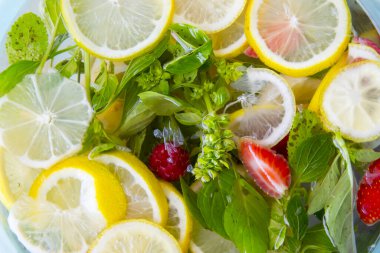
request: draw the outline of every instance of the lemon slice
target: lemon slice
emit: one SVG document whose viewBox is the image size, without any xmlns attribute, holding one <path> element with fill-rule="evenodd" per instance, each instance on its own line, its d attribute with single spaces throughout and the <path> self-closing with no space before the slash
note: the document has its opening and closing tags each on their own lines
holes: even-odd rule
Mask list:
<svg viewBox="0 0 380 253">
<path fill-rule="evenodd" d="M 294 96 L 291 89 L 285 80 L 273 71 L 266 69 L 256 69 L 249 67 L 245 75 L 233 84 L 232 87 L 240 91 L 245 92 L 238 99 L 241 103 L 243 108 L 231 114 L 231 119 L 230 128 L 237 137 L 252 137 L 258 144 L 269 147 L 276 145 L 290 130 L 296 111 L 296 105 Z"/>
<path fill-rule="evenodd" d="M 87 98 L 85 90 L 79 83 L 73 81 L 62 77 L 57 73 L 50 73 L 39 75 L 29 75 L 11 91 L 6 95 L 0 98 L 0 143 L 11 153 L 20 159 L 20 161 L 29 167 L 36 168 L 46 168 L 65 158 L 78 152 L 82 147 L 82 139 L 88 127 L 93 116 L 93 110 Z"/>
<path fill-rule="evenodd" d="M 183 252 L 188 252 L 189 245 L 192 228 L 192 222 L 191 215 L 187 207 L 181 194 L 176 190 L 174 186 L 169 183 L 162 181 L 160 181 L 162 187 L 164 191 L 166 197 L 168 201 L 169 209 L 168 221 L 165 227 L 167 231 L 171 233 L 175 237 L 179 243 L 181 247 Z"/>
<path fill-rule="evenodd" d="M 130 219 L 146 219 L 157 223 L 161 225 L 165 225 L 168 218 L 168 204 L 159 182 L 151 171 L 135 156 L 129 153 L 119 151 L 115 151 L 97 156 L 95 160 L 108 166 L 112 173 L 118 178 L 121 183 L 128 200 L 128 208 L 125 216 Z"/>
<path fill-rule="evenodd" d="M 67 29 L 79 45 L 93 54 L 100 57 L 115 60 L 124 60 L 133 58 L 153 48 L 163 36 L 171 22 L 174 10 L 174 0 L 146 0 L 142 1 L 128 0 L 121 1 L 117 0 L 111 0 L 107 1 L 99 0 L 61 0 L 61 7 L 62 13 Z"/>
<path fill-rule="evenodd" d="M 159 225 L 145 220 L 130 220 L 116 224 L 102 232 L 101 234 L 91 248 L 90 253 L 134 253 L 182 253 L 181 249 L 174 237 Z"/>
<path fill-rule="evenodd" d="M 352 43 L 349 44 L 348 53 L 348 63 L 351 63 L 363 60 L 370 60 L 379 61 L 380 63 L 380 55 L 372 48 L 368 46 L 360 44 Z"/>
<path fill-rule="evenodd" d="M 249 43 L 256 52 L 261 60 L 270 67 L 278 71 L 291 76 L 306 76 L 314 74 L 330 66 L 337 61 L 345 49 L 350 39 L 351 19 L 349 10 L 345 0 L 331 0 L 309 1 L 290 0 L 288 1 L 266 0 L 256 0 L 250 2 L 247 9 L 246 32 Z"/>
<path fill-rule="evenodd" d="M 13 203 L 23 195 L 27 195 L 33 182 L 40 173 L 42 171 L 39 169 L 35 169 L 28 167 L 23 164 L 15 157 L 7 151 L 0 148 L 0 200 L 3 205 L 8 209 L 13 205 Z"/>
<path fill-rule="evenodd" d="M 239 253 L 238 249 L 235 246 L 232 241 L 227 240 L 218 234 L 212 231 L 205 229 L 200 225 L 196 222 L 194 222 L 194 229 L 192 235 L 192 239 L 190 243 L 190 253 L 214 253 L 218 252 L 229 253 Z"/>
<path fill-rule="evenodd" d="M 32 185 L 30 192 L 31 197 L 23 197 L 12 206 L 8 219 L 8 223 L 11 229 L 27 249 L 32 252 L 87 252 L 89 245 L 106 226 L 122 219 L 125 215 L 127 204 L 125 196 L 119 182 L 109 171 L 106 167 L 93 161 L 89 161 L 86 157 L 74 157 L 59 163 L 53 167 L 42 172 Z"/>
<path fill-rule="evenodd" d="M 238 18 L 232 25 L 225 29 L 221 31 L 211 35 L 213 46 L 215 56 L 219 57 L 228 58 L 232 58 L 237 56 L 243 52 L 247 48 L 248 44 L 245 34 L 245 11 L 243 11 Z"/>
<path fill-rule="evenodd" d="M 323 120 L 327 127 L 336 131 L 340 131 L 345 138 L 358 142 L 370 141 L 375 139 L 380 136 L 380 63 L 373 61 L 363 61 L 351 64 L 337 71 L 333 77 L 328 82 L 329 84 L 322 93 L 321 106 L 321 112 Z"/>
<path fill-rule="evenodd" d="M 234 22 L 239 16 L 243 11 L 247 0 L 231 0 L 227 1 L 211 0 L 206 1 L 200 0 L 175 0 L 175 6 L 174 21 L 177 23 L 184 23 L 189 24 L 195 26 L 199 28 L 207 33 L 215 33 L 225 29 L 234 23 Z"/>
</svg>

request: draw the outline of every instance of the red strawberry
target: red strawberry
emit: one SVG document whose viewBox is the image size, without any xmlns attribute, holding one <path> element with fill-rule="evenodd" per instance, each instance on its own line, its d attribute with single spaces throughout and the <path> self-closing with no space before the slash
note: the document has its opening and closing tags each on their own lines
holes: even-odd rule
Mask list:
<svg viewBox="0 0 380 253">
<path fill-rule="evenodd" d="M 276 154 L 275 152 L 267 148 L 262 147 L 258 145 L 252 140 L 244 137 L 240 142 L 240 154 L 242 162 L 250 175 L 261 189 L 270 196 L 276 198 L 281 198 L 289 187 L 291 182 L 291 178 L 289 166 L 287 160 L 281 155 Z"/>
<path fill-rule="evenodd" d="M 288 156 L 288 153 L 287 146 L 289 138 L 289 134 L 288 134 L 277 144 L 273 147 L 271 149 L 275 151 L 277 153 L 283 155 L 287 160 Z"/>
<path fill-rule="evenodd" d="M 157 145 L 153 150 L 149 158 L 149 166 L 152 171 L 161 178 L 167 181 L 174 181 L 178 179 L 185 174 L 186 170 L 190 163 L 189 157 L 189 153 L 181 147 L 176 146 L 172 143 L 163 143 Z"/>
<path fill-rule="evenodd" d="M 258 55 L 257 54 L 252 47 L 248 47 L 244 52 L 244 54 L 252 58 L 256 58 L 254 59 L 258 58 Z"/>
<path fill-rule="evenodd" d="M 368 225 L 372 225 L 376 223 L 376 222 L 380 220 L 380 159 L 372 163 L 362 179 L 360 184 L 357 196 L 357 209 L 360 217 L 362 221 Z"/>
</svg>

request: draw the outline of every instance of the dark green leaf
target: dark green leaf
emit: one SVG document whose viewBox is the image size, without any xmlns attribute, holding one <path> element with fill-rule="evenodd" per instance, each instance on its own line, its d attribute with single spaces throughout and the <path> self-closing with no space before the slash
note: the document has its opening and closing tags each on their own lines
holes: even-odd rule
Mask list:
<svg viewBox="0 0 380 253">
<path fill-rule="evenodd" d="M 287 227 L 285 223 L 285 217 L 282 204 L 276 201 L 277 202 L 273 202 L 271 209 L 271 218 L 269 224 L 269 229 L 268 227 L 270 242 L 270 249 L 278 250 L 283 244 L 285 239 Z"/>
<path fill-rule="evenodd" d="M 266 253 L 268 249 L 269 239 L 268 231 L 269 219 L 269 209 L 267 203 L 259 193 L 252 187 L 246 183 L 243 184 L 241 180 L 236 182 L 232 190 L 230 198 L 230 202 L 225 211 L 224 218 L 224 222 L 225 230 L 230 238 L 241 252 L 258 253 Z"/>
<path fill-rule="evenodd" d="M 35 72 L 39 65 L 39 62 L 31 61 L 20 61 L 11 65 L 5 70 L 1 73 L 0 74 L 0 97 L 4 96 L 6 94 L 11 90 L 19 83 L 22 81 L 27 74 L 31 74 Z"/>
<path fill-rule="evenodd" d="M 60 2 L 60 0 L 43 0 L 42 3 L 43 15 L 49 30 L 51 34 L 59 18 L 60 19 L 57 30 L 57 35 L 63 34 L 67 33 L 61 17 Z"/>
<path fill-rule="evenodd" d="M 350 148 L 349 151 L 350 158 L 353 163 L 358 163 L 356 162 L 363 163 L 370 163 L 378 159 L 380 159 L 380 152 L 377 152 L 371 149 L 362 149 Z"/>
<path fill-rule="evenodd" d="M 119 129 L 118 128 L 117 134 L 123 137 L 127 137 L 136 134 L 144 129 L 155 119 L 156 115 L 155 113 L 140 100 L 139 99 L 131 109 L 124 120 L 122 122 Z"/>
<path fill-rule="evenodd" d="M 340 173 L 339 163 L 340 163 L 339 154 L 335 159 L 325 177 L 318 181 L 316 186 L 311 192 L 309 197 L 309 201 L 308 214 L 313 214 L 324 208 L 329 198 L 331 193 L 335 187 L 339 179 Z"/>
<path fill-rule="evenodd" d="M 156 113 L 156 115 L 163 116 L 169 116 L 184 109 L 184 103 L 182 102 L 178 99 L 173 97 L 150 91 L 148 91 L 139 94 L 140 99 L 141 99 L 145 106 L 146 106 Z"/>
<path fill-rule="evenodd" d="M 48 37 L 46 29 L 42 19 L 33 13 L 26 13 L 17 19 L 8 33 L 8 36 L 6 42 L 6 47 L 8 58 L 10 63 L 15 63 L 22 60 L 37 61 L 41 60 L 47 49 L 48 45 Z"/>
<path fill-rule="evenodd" d="M 302 240 L 306 232 L 308 225 L 308 217 L 304 206 L 301 197 L 297 194 L 292 197 L 289 202 L 287 206 L 286 216 L 290 227 L 292 229 L 293 235 L 298 241 Z"/>
<path fill-rule="evenodd" d="M 92 149 L 90 153 L 89 154 L 89 158 L 92 159 L 97 156 L 103 153 L 114 149 L 117 146 L 113 143 L 104 143 L 106 144 L 101 144 Z"/>
<path fill-rule="evenodd" d="M 180 180 L 182 192 L 183 196 L 187 206 L 189 209 L 192 215 L 203 227 L 207 228 L 207 225 L 197 205 L 197 194 L 191 190 L 189 186 L 185 183 L 185 181 L 181 178 Z"/>
<path fill-rule="evenodd" d="M 177 113 L 176 112 L 175 117 L 178 121 L 180 123 L 183 125 L 191 126 L 200 124 L 202 120 L 202 119 L 198 114 L 189 112 L 185 112 L 187 113 Z"/>
<path fill-rule="evenodd" d="M 170 29 L 175 35 L 173 36 L 175 40 L 185 48 L 185 49 L 190 50 L 189 48 L 195 48 L 200 46 L 203 45 L 210 40 L 206 33 L 205 33 L 201 30 L 193 26 L 185 24 L 177 24 L 179 23 L 171 25 Z M 181 44 L 186 42 L 186 45 Z"/>
<path fill-rule="evenodd" d="M 307 139 L 317 134 L 323 133 L 323 127 L 318 115 L 311 111 L 307 110 L 303 110 L 302 112 L 297 113 L 294 119 L 293 123 L 292 128 L 289 134 L 289 138 L 287 147 L 288 151 L 288 156 L 291 161 L 295 158 L 293 158 L 295 151 L 299 146 L 299 145 Z"/>
<path fill-rule="evenodd" d="M 330 161 L 336 155 L 336 150 L 333 144 L 331 135 L 327 134 L 320 134 L 311 137 L 307 139 L 298 146 L 295 151 L 294 156 L 290 158 L 290 165 L 292 169 L 295 180 L 293 181 L 306 182 L 311 182 L 317 180 L 325 174 L 329 167 Z"/>
<path fill-rule="evenodd" d="M 335 248 L 331 242 L 323 226 L 323 224 L 318 224 L 308 229 L 304 238 L 302 242 L 302 252 L 309 253 L 320 253 L 337 252 Z"/>
</svg>

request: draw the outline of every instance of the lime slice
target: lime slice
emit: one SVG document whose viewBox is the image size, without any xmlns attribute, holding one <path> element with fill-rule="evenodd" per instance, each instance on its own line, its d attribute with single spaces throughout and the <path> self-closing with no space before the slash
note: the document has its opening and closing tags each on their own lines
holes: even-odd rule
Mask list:
<svg viewBox="0 0 380 253">
<path fill-rule="evenodd" d="M 93 161 L 89 161 L 86 157 L 74 157 L 61 162 L 40 174 L 33 184 L 30 191 L 30 197 L 23 197 L 12 206 L 8 220 L 9 225 L 11 229 L 26 248 L 32 252 L 76 252 L 87 252 L 89 245 L 106 226 L 122 219 L 125 215 L 127 204 L 125 196 L 119 182 L 109 171 L 106 167 Z"/>
<path fill-rule="evenodd" d="M 183 252 L 187 252 L 189 247 L 190 239 L 192 228 L 192 220 L 190 212 L 188 209 L 182 196 L 175 188 L 174 186 L 169 183 L 162 181 L 160 181 L 162 187 L 166 197 L 168 201 L 169 209 L 168 221 L 165 227 L 167 231 L 171 233 L 175 237 L 179 243 L 181 247 Z"/>
<path fill-rule="evenodd" d="M 292 125 L 296 110 L 296 105 L 294 96 L 291 89 L 285 80 L 273 71 L 266 69 L 260 69 L 248 68 L 246 73 L 239 80 L 232 84 L 232 87 L 245 93 L 238 98 L 243 108 L 231 114 L 231 119 L 230 128 L 237 137 L 251 137 L 259 144 L 264 146 L 271 147 L 275 145 L 287 135 Z"/>
<path fill-rule="evenodd" d="M 174 21 L 177 23 L 184 23 L 196 26 L 201 29 L 207 33 L 215 33 L 225 29 L 234 23 L 234 22 L 240 15 L 243 11 L 247 0 L 232 0 L 226 1 L 210 0 L 206 1 L 200 0 L 175 0 L 175 8 Z"/>
<path fill-rule="evenodd" d="M 262 61 L 270 67 L 284 74 L 292 76 L 308 76 L 316 73 L 330 66 L 339 59 L 346 48 L 350 39 L 351 19 L 346 0 L 330 0 L 310 1 L 288 0 L 290 1 L 265 0 L 267 1 L 258 0 L 260 1 L 251 1 L 247 10 L 247 30 L 246 34 L 249 42 Z"/>
<path fill-rule="evenodd" d="M 129 153 L 118 151 L 100 155 L 95 158 L 95 160 L 108 166 L 112 173 L 118 178 L 121 183 L 128 200 L 128 208 L 126 212 L 126 217 L 130 219 L 146 219 L 162 225 L 166 224 L 168 217 L 168 204 L 159 182 L 148 168 L 136 157 Z"/>
<path fill-rule="evenodd" d="M 375 140 L 380 134 L 380 62 L 370 61 L 362 61 L 360 62 L 351 64 L 338 70 L 327 82 L 326 88 L 322 91 L 321 100 L 321 112 L 323 120 L 327 127 L 336 131 L 340 131 L 345 138 L 358 142 L 363 142 Z"/>
<path fill-rule="evenodd" d="M 127 0 L 120 1 L 116 0 L 105 1 L 101 0 L 61 0 L 61 4 L 62 14 L 66 24 L 67 29 L 79 45 L 93 54 L 100 57 L 115 60 L 123 60 L 130 59 L 154 48 L 165 33 L 171 22 L 174 10 L 174 0 L 147 0 L 143 1 Z"/>
<path fill-rule="evenodd" d="M 90 253 L 127 253 L 182 253 L 181 249 L 173 236 L 164 229 L 158 225 L 144 220 L 129 220 L 117 224 L 105 230 L 91 247 Z"/>
<path fill-rule="evenodd" d="M 88 127 L 93 116 L 93 111 L 88 99 L 84 88 L 78 83 L 62 77 L 57 73 L 51 73 L 39 75 L 29 75 L 11 91 L 6 95 L 0 98 L 0 143 L 11 153 L 20 159 L 20 161 L 29 167 L 36 168 L 47 168 L 59 161 L 76 153 L 82 148 L 82 139 Z"/>
</svg>

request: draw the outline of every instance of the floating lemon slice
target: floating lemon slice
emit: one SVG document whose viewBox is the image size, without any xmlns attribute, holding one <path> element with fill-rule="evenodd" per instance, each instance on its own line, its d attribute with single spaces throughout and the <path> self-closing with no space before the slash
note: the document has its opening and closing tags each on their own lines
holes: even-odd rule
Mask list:
<svg viewBox="0 0 380 253">
<path fill-rule="evenodd" d="M 350 43 L 348 49 L 348 63 L 351 63 L 363 60 L 370 60 L 379 61 L 380 63 L 380 55 L 372 48 L 368 46 L 360 44 L 352 43 Z"/>
<path fill-rule="evenodd" d="M 61 162 L 40 174 L 32 185 L 30 192 L 31 197 L 23 197 L 12 206 L 8 219 L 8 223 L 11 229 L 22 243 L 29 251 L 41 253 L 46 252 L 87 252 L 89 245 L 105 227 L 125 217 L 127 205 L 126 199 L 120 184 L 107 168 L 100 164 L 89 160 L 85 157 L 74 157 Z"/>
<path fill-rule="evenodd" d="M 146 219 L 162 225 L 166 224 L 168 217 L 168 204 L 159 182 L 151 171 L 135 156 L 126 152 L 116 151 L 114 152 L 109 152 L 96 157 L 95 160 L 104 164 L 109 168 L 114 175 L 118 178 L 121 183 L 128 200 L 128 208 L 126 212 L 126 218 L 133 219 Z"/>
<path fill-rule="evenodd" d="M 91 247 L 90 253 L 107 253 L 111 252 L 116 253 L 159 253 L 182 253 L 181 249 L 174 237 L 168 232 L 157 224 L 149 222 L 145 220 L 129 220 L 117 224 L 105 230 Z"/>
<path fill-rule="evenodd" d="M 256 0 L 250 2 L 247 10 L 246 29 L 246 33 L 249 43 L 256 52 L 261 60 L 270 67 L 287 75 L 294 76 L 306 76 L 314 74 L 330 66 L 338 60 L 345 49 L 350 39 L 351 19 L 349 10 L 345 0 L 298 1 L 300 0 L 281 1 L 273 0 Z"/>
<path fill-rule="evenodd" d="M 161 185 L 163 189 L 169 205 L 169 212 L 168 221 L 165 227 L 167 231 L 171 233 L 175 237 L 179 243 L 181 247 L 183 252 L 187 252 L 189 247 L 190 239 L 192 228 L 192 220 L 191 215 L 189 211 L 181 194 L 176 190 L 174 186 L 169 183 L 160 180 Z"/>
<path fill-rule="evenodd" d="M 245 11 L 243 11 L 238 18 L 232 25 L 225 29 L 221 31 L 211 35 L 213 46 L 215 56 L 219 57 L 230 58 L 236 57 L 240 54 L 248 47 L 248 43 L 245 34 Z"/>
<path fill-rule="evenodd" d="M 321 112 L 322 118 L 327 127 L 335 131 L 340 131 L 345 138 L 358 142 L 364 142 L 373 140 L 380 136 L 380 62 L 370 61 L 362 61 L 360 62 L 351 64 L 337 71 L 327 82 L 326 88 L 322 91 L 321 100 Z"/>
<path fill-rule="evenodd" d="M 82 148 L 82 140 L 93 117 L 93 110 L 87 98 L 86 91 L 80 84 L 69 79 L 64 78 L 57 73 L 48 73 L 50 74 L 33 75 L 29 75 L 20 83 L 6 95 L 0 98 L 0 143 L 11 153 L 18 157 L 20 161 L 29 167 L 36 168 L 47 168 L 61 160 L 75 154 Z"/>
<path fill-rule="evenodd" d="M 177 23 L 184 23 L 189 24 L 195 26 L 199 28 L 207 33 L 215 33 L 225 29 L 234 23 L 238 18 L 243 11 L 247 0 L 232 0 L 226 1 L 210 0 L 206 1 L 202 0 L 175 0 L 175 10 L 174 21 Z"/>
<path fill-rule="evenodd" d="M 237 137 L 252 137 L 258 144 L 269 147 L 276 145 L 283 137 L 287 135 L 291 127 L 296 111 L 296 105 L 294 96 L 291 89 L 285 80 L 273 71 L 266 69 L 260 69 L 248 68 L 246 74 L 232 85 L 234 89 L 244 92 L 238 99 L 241 103 L 243 108 L 231 114 L 231 118 L 230 128 Z"/>
<path fill-rule="evenodd" d="M 84 0 L 61 0 L 61 7 L 62 13 L 67 29 L 79 45 L 93 54 L 100 57 L 115 60 L 123 60 L 130 59 L 153 49 L 166 32 L 171 22 L 174 11 L 174 0 L 147 0 L 143 1 L 127 0 L 122 1 L 114 0 L 107 1 L 99 0 L 94 1 Z"/>
</svg>

